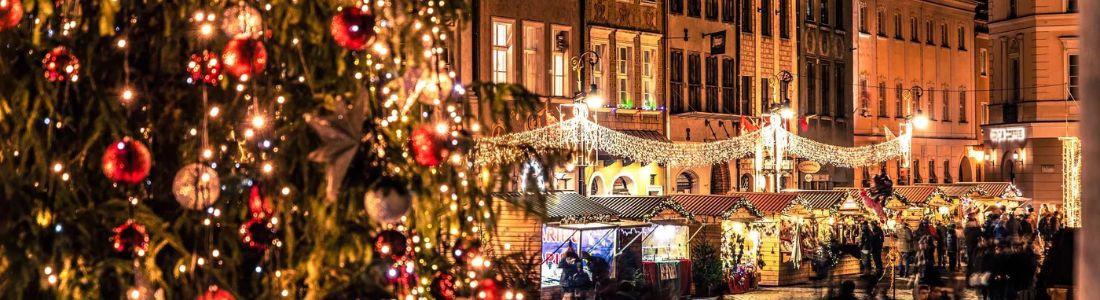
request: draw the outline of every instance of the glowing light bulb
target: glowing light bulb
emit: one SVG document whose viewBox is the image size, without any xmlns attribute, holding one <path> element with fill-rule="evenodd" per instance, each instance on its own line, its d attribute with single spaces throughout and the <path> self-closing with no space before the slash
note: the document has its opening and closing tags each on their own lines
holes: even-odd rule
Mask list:
<svg viewBox="0 0 1100 300">
<path fill-rule="evenodd" d="M 269 162 L 265 162 L 262 167 L 262 171 L 265 173 L 271 173 L 273 170 L 273 165 Z"/>
<path fill-rule="evenodd" d="M 116 46 L 121 49 L 124 48 L 126 48 L 128 44 L 127 40 L 125 38 L 121 38 L 116 42 Z"/>
<path fill-rule="evenodd" d="M 215 106 L 210 109 L 209 114 L 210 117 L 217 117 L 220 113 L 220 108 L 216 106 Z"/>
<path fill-rule="evenodd" d="M 784 109 L 780 110 L 780 116 L 785 119 L 790 119 L 794 116 L 794 112 L 792 109 L 788 108 L 782 108 Z"/>
<path fill-rule="evenodd" d="M 262 116 L 257 116 L 259 115 L 255 116 L 251 119 L 251 123 L 252 127 L 257 129 L 261 129 L 265 126 L 266 122 L 265 118 Z"/>
<path fill-rule="evenodd" d="M 55 163 L 53 166 L 53 171 L 56 173 L 58 173 L 62 171 L 63 169 L 63 167 L 61 163 Z"/>
<path fill-rule="evenodd" d="M 918 129 L 926 129 L 929 124 L 929 117 L 923 114 L 919 114 L 914 117 L 913 121 L 913 125 Z"/>
<path fill-rule="evenodd" d="M 587 106 L 590 108 L 598 108 L 603 106 L 605 102 L 605 100 L 602 96 L 598 95 L 592 95 L 587 97 L 586 102 Z"/>
<path fill-rule="evenodd" d="M 131 287 L 128 292 L 127 294 L 128 294 L 129 299 L 140 299 L 141 295 L 141 293 L 139 289 L 135 287 Z"/>
<path fill-rule="evenodd" d="M 200 26 L 200 34 L 205 37 L 207 37 L 213 34 L 213 27 L 210 23 L 205 23 Z"/>
<path fill-rule="evenodd" d="M 209 148 L 207 148 L 202 151 L 202 157 L 205 159 L 209 159 L 213 157 L 213 150 Z"/>
</svg>

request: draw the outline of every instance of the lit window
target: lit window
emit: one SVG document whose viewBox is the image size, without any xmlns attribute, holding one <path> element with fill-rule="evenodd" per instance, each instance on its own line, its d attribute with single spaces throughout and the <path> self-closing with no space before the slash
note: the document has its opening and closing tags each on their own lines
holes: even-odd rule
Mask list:
<svg viewBox="0 0 1100 300">
<path fill-rule="evenodd" d="M 642 106 L 643 109 L 656 109 L 656 105 L 653 93 L 655 88 L 654 84 L 655 82 L 653 75 L 653 70 L 654 50 L 650 49 L 643 50 L 643 60 L 642 64 L 643 72 L 642 97 L 643 101 Z"/>
<path fill-rule="evenodd" d="M 544 70 L 541 57 L 543 41 L 543 30 L 541 25 L 530 25 L 524 24 L 524 54 L 523 58 L 524 80 L 524 84 L 527 89 L 537 94 L 541 94 L 543 91 L 542 87 Z"/>
<path fill-rule="evenodd" d="M 632 47 L 619 47 L 618 50 L 617 64 L 618 84 L 618 102 L 620 106 L 633 106 L 633 100 L 630 94 L 630 83 L 629 78 L 630 56 L 632 52 Z"/>
<path fill-rule="evenodd" d="M 552 68 L 551 72 L 552 80 L 553 95 L 562 97 L 567 96 L 570 92 L 567 76 L 569 61 L 568 56 L 569 54 L 565 47 L 560 47 L 554 46 L 552 54 Z M 567 40 L 570 35 L 569 31 L 555 28 L 553 32 L 555 37 L 560 36 L 566 37 Z"/>
<path fill-rule="evenodd" d="M 592 66 L 592 84 L 596 85 L 597 93 L 607 96 L 606 90 L 605 75 L 606 69 L 605 65 L 609 57 L 607 51 L 608 47 L 605 41 L 594 42 L 592 51 L 594 51 L 600 59 L 596 64 Z"/>
<path fill-rule="evenodd" d="M 493 40 L 492 61 L 493 65 L 492 72 L 492 78 L 493 82 L 501 83 L 510 82 L 512 79 L 511 69 L 512 61 L 512 24 L 503 22 L 493 22 Z"/>
</svg>

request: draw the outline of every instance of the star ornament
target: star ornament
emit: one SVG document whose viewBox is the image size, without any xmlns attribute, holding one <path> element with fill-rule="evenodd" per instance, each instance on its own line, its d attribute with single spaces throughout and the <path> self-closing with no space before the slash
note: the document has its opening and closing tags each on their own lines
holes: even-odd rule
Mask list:
<svg viewBox="0 0 1100 300">
<path fill-rule="evenodd" d="M 352 105 L 336 105 L 333 114 L 324 116 L 317 116 L 305 115 L 306 122 L 311 126 L 321 139 L 321 147 L 309 153 L 308 158 L 312 161 L 326 164 L 326 200 L 335 201 L 339 194 L 340 189 L 349 167 L 361 143 L 367 138 L 363 131 L 363 125 L 366 119 L 366 107 L 369 96 L 365 92 L 360 94 Z"/>
</svg>

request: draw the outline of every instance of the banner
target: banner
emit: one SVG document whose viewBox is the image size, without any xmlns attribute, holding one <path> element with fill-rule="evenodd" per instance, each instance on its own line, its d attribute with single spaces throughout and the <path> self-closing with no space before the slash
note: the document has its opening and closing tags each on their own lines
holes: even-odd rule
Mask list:
<svg viewBox="0 0 1100 300">
<path fill-rule="evenodd" d="M 562 256 L 571 246 L 579 256 L 582 251 L 586 251 L 591 255 L 605 260 L 610 264 L 612 263 L 616 237 L 615 229 L 578 230 L 544 226 L 543 231 L 541 253 L 543 261 L 541 265 L 541 287 L 560 286 L 561 274 L 562 270 L 558 266 Z"/>
</svg>

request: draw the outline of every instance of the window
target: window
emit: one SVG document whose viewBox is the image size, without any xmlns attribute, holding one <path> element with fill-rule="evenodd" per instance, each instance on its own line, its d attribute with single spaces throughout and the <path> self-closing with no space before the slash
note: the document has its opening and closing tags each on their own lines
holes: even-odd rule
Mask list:
<svg viewBox="0 0 1100 300">
<path fill-rule="evenodd" d="M 913 178 L 913 183 L 923 183 L 923 178 L 922 180 L 920 161 L 918 160 L 913 160 L 912 164 L 911 165 L 912 169 L 911 171 Z"/>
<path fill-rule="evenodd" d="M 670 73 L 669 77 L 670 85 L 669 95 L 670 109 L 672 113 L 681 113 L 685 111 L 683 102 L 684 74 L 684 61 L 682 49 L 671 49 L 669 56 L 669 65 Z"/>
<path fill-rule="evenodd" d="M 735 16 L 734 4 L 734 0 L 722 0 L 722 10 L 721 21 L 725 23 L 733 23 Z"/>
<path fill-rule="evenodd" d="M 740 20 L 742 32 L 750 33 L 753 32 L 753 27 L 754 21 L 753 17 L 754 5 L 754 1 L 750 0 L 741 0 L 741 15 Z"/>
<path fill-rule="evenodd" d="M 934 40 L 934 30 L 933 25 L 931 21 L 926 21 L 926 43 L 929 45 L 935 45 Z"/>
<path fill-rule="evenodd" d="M 950 122 L 950 97 L 949 99 L 950 93 L 946 86 L 942 92 L 943 96 L 942 103 L 942 120 L 945 122 Z"/>
<path fill-rule="evenodd" d="M 967 115 L 967 97 L 966 90 L 960 90 L 959 93 L 959 101 L 960 105 L 959 114 L 959 119 L 961 123 L 967 123 L 968 120 Z"/>
<path fill-rule="evenodd" d="M 642 70 L 642 103 L 640 104 L 642 109 L 652 110 L 657 108 L 654 94 L 655 90 L 654 68 L 653 65 L 655 61 L 655 51 L 652 49 L 643 49 Z"/>
<path fill-rule="evenodd" d="M 1020 68 L 1019 58 L 1012 58 L 1010 62 L 1010 68 L 1011 83 L 1012 83 L 1010 87 L 1011 91 L 1011 97 L 1010 101 L 1015 102 L 1020 101 L 1022 96 L 1020 88 L 1021 87 Z"/>
<path fill-rule="evenodd" d="M 676 190 L 677 192 L 686 193 L 692 193 L 694 189 L 695 185 L 695 176 L 689 172 L 685 172 L 677 175 Z"/>
<path fill-rule="evenodd" d="M 684 10 L 684 1 L 686 0 L 668 0 L 669 2 L 669 10 L 670 14 L 677 14 L 675 15 L 683 14 Z"/>
<path fill-rule="evenodd" d="M 836 17 L 833 21 L 837 28 L 843 29 L 845 25 L 844 22 L 845 18 L 844 17 L 844 0 L 835 0 L 834 3 L 835 9 L 834 9 Z"/>
<path fill-rule="evenodd" d="M 805 1 L 806 5 L 806 21 L 809 22 L 814 22 L 815 20 L 815 8 L 816 4 L 814 1 L 810 0 L 809 1 Z"/>
<path fill-rule="evenodd" d="M 752 82 L 753 84 L 753 78 L 750 76 L 741 76 L 740 91 L 740 95 L 739 108 L 741 115 L 753 115 L 754 113 L 751 106 L 752 101 L 752 97 L 751 93 L 753 89 Z"/>
<path fill-rule="evenodd" d="M 618 61 L 617 71 L 618 106 L 633 108 L 634 104 L 634 100 L 631 94 L 630 70 L 633 51 L 633 47 L 618 47 L 617 63 Z"/>
<path fill-rule="evenodd" d="M 845 118 L 848 111 L 846 107 L 848 100 L 845 96 L 846 90 L 851 87 L 844 79 L 849 74 L 846 74 L 845 65 L 841 63 L 837 63 L 835 66 L 835 74 L 832 78 L 836 78 L 836 99 L 835 103 L 836 111 L 835 116 L 838 118 Z"/>
<path fill-rule="evenodd" d="M 806 94 L 802 100 L 808 114 L 816 114 L 817 112 L 816 81 L 816 67 L 814 62 L 808 60 L 805 72 L 806 76 L 805 82 L 806 86 Z"/>
<path fill-rule="evenodd" d="M 1068 55 L 1067 62 L 1067 82 L 1071 101 L 1078 99 L 1079 75 L 1078 54 L 1072 54 Z"/>
<path fill-rule="evenodd" d="M 1015 18 L 1017 15 L 1017 9 L 1018 5 L 1017 0 L 1010 0 L 1009 3 L 1009 7 L 1008 18 Z"/>
<path fill-rule="evenodd" d="M 819 22 L 824 25 L 828 25 L 830 23 L 829 20 L 829 0 L 821 0 L 820 5 L 820 17 Z M 810 0 L 808 1 L 812 1 L 814 0 Z"/>
<path fill-rule="evenodd" d="M 528 24 L 524 23 L 524 29 L 523 44 L 524 42 L 523 54 L 524 86 L 530 91 L 537 94 L 543 94 L 542 83 L 545 69 L 541 67 L 543 62 L 540 54 L 544 51 L 541 51 L 543 36 L 542 24 Z"/>
<path fill-rule="evenodd" d="M 789 11 L 789 0 L 779 0 L 779 18 L 780 38 L 790 38 Z"/>
<path fill-rule="evenodd" d="M 868 28 L 868 23 L 867 8 L 866 3 L 861 1 L 859 9 L 859 29 L 861 33 L 869 33 Z"/>
<path fill-rule="evenodd" d="M 592 84 L 596 85 L 596 87 L 598 94 L 602 95 L 606 98 L 609 98 L 607 80 L 608 70 L 606 65 L 608 62 L 610 57 L 608 51 L 609 47 L 607 41 L 594 40 L 593 42 L 592 51 L 595 52 L 600 59 L 598 63 L 592 66 Z"/>
<path fill-rule="evenodd" d="M 929 183 L 938 183 L 936 169 L 936 165 L 934 160 L 929 160 L 928 162 L 929 170 L 928 168 L 929 178 Z"/>
<path fill-rule="evenodd" d="M 630 189 L 630 185 L 633 185 L 633 181 L 626 177 L 619 177 L 614 181 L 611 194 L 614 195 L 631 195 Z"/>
<path fill-rule="evenodd" d="M 966 50 L 966 37 L 967 39 L 966 28 L 963 26 L 959 26 L 957 32 L 958 30 L 958 49 L 961 50 Z"/>
<path fill-rule="evenodd" d="M 980 49 L 980 53 L 978 59 L 979 59 L 978 63 L 979 65 L 980 75 L 983 76 L 987 76 L 987 63 L 988 59 L 987 55 L 988 55 L 987 49 Z"/>
<path fill-rule="evenodd" d="M 949 42 L 949 36 L 948 29 L 946 24 L 941 24 L 940 28 L 941 30 L 941 46 L 945 48 L 949 48 L 950 47 Z"/>
<path fill-rule="evenodd" d="M 512 66 L 512 24 L 509 22 L 503 22 L 493 21 L 492 74 L 492 80 L 496 83 L 505 83 L 513 81 Z"/>
<path fill-rule="evenodd" d="M 702 110 L 701 101 L 701 74 L 702 70 L 701 65 L 701 58 L 699 53 L 689 54 L 688 63 L 688 103 L 689 101 L 688 110 L 691 111 L 698 111 Z"/>
<path fill-rule="evenodd" d="M 930 89 L 925 92 L 928 96 L 928 105 L 926 110 L 929 120 L 936 120 L 935 113 L 936 94 L 934 89 Z"/>
<path fill-rule="evenodd" d="M 761 86 L 760 84 L 761 97 L 761 101 L 759 106 L 762 110 L 768 108 L 771 102 L 770 82 L 768 78 L 760 78 Z"/>
<path fill-rule="evenodd" d="M 772 21 L 771 4 L 772 0 L 761 0 L 761 6 L 760 10 L 761 14 L 761 34 L 764 36 L 772 36 Z"/>
<path fill-rule="evenodd" d="M 691 17 L 700 17 L 701 15 L 701 0 L 687 0 L 687 15 Z"/>
<path fill-rule="evenodd" d="M 904 40 L 904 38 L 902 32 L 902 18 L 900 14 L 895 14 L 894 19 L 894 38 L 898 40 Z"/>
<path fill-rule="evenodd" d="M 904 89 L 901 82 L 895 85 L 895 117 L 900 118 L 905 116 L 904 109 Z"/>
<path fill-rule="evenodd" d="M 706 19 L 713 20 L 717 20 L 719 15 L 718 0 L 706 0 Z"/>
<path fill-rule="evenodd" d="M 910 40 L 913 42 L 919 42 L 919 33 L 917 20 L 915 17 L 911 17 L 910 20 Z"/>
<path fill-rule="evenodd" d="M 735 68 L 733 59 L 727 58 L 723 58 L 722 63 L 722 106 L 721 111 L 724 113 L 731 113 L 735 114 L 739 113 L 734 101 L 735 97 L 734 90 L 735 75 L 734 77 Z"/>
<path fill-rule="evenodd" d="M 860 79 L 859 85 L 860 91 L 859 97 L 860 103 L 859 111 L 864 112 L 863 115 L 869 115 L 870 113 L 869 93 L 868 88 L 868 84 L 866 79 Z"/>
<path fill-rule="evenodd" d="M 830 92 L 830 78 L 834 76 L 830 76 L 830 65 L 826 63 L 822 62 L 820 66 L 820 76 L 821 85 L 820 83 L 821 95 L 821 114 L 827 116 L 831 115 L 830 109 L 831 99 L 833 95 Z"/>
<path fill-rule="evenodd" d="M 1078 12 L 1078 0 L 1067 0 L 1066 11 L 1066 12 L 1073 13 Z"/>
<path fill-rule="evenodd" d="M 706 112 L 719 112 L 718 107 L 718 58 L 715 56 L 708 56 L 705 62 L 706 64 L 705 68 L 706 76 L 705 80 L 706 88 Z"/>
<path fill-rule="evenodd" d="M 887 117 L 887 90 L 886 83 L 881 81 L 880 80 L 878 90 L 879 88 L 878 115 L 880 117 Z"/>
<path fill-rule="evenodd" d="M 886 25 L 887 23 L 885 19 L 885 15 L 886 15 L 885 11 L 881 10 L 880 9 L 877 13 L 877 17 L 876 19 L 878 32 L 877 32 L 879 36 L 886 37 L 887 35 Z"/>
<path fill-rule="evenodd" d="M 943 178 L 944 178 L 943 182 L 946 183 L 952 183 L 953 181 L 950 174 L 951 165 L 950 164 L 950 160 L 945 160 L 943 163 Z"/>
<path fill-rule="evenodd" d="M 554 51 L 552 53 L 552 62 L 553 66 L 551 71 L 553 95 L 561 97 L 569 96 L 570 91 L 569 86 L 568 74 L 569 62 L 569 54 L 567 50 L 554 47 Z M 569 30 L 554 29 L 554 36 L 570 36 Z"/>
</svg>

